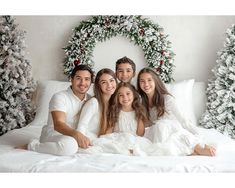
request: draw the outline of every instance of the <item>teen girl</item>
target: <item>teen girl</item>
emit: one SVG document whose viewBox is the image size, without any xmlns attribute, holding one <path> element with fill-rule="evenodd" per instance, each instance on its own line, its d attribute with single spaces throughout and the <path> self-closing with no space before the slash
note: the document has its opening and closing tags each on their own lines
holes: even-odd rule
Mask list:
<svg viewBox="0 0 235 188">
<path fill-rule="evenodd" d="M 149 68 L 143 68 L 138 75 L 137 82 L 138 91 L 142 98 L 142 104 L 146 107 L 148 116 L 153 123 L 146 133 L 146 135 L 155 145 L 159 145 L 163 146 L 165 152 L 161 153 L 164 155 L 193 155 L 191 154 L 199 155 L 214 156 L 216 151 L 214 147 L 204 144 L 201 139 L 198 133 L 197 128 L 188 121 L 182 114 L 178 109 L 173 96 L 166 89 L 164 84 L 153 70 Z M 159 147 L 156 151 L 153 145 L 152 150 L 147 151 L 151 155 L 155 155 L 155 152 L 159 152 Z"/>
</svg>

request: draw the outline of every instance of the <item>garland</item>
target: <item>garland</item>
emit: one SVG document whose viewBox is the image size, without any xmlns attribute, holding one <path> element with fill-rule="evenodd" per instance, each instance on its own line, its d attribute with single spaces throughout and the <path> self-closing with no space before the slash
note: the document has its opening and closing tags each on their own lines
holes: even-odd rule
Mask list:
<svg viewBox="0 0 235 188">
<path fill-rule="evenodd" d="M 89 20 L 81 22 L 74 30 L 71 38 L 67 47 L 63 48 L 66 54 L 64 64 L 64 73 L 69 76 L 73 68 L 77 65 L 82 64 L 86 64 L 94 68 L 94 63 L 92 59 L 93 55 L 93 50 L 97 42 L 102 42 L 107 40 L 118 35 L 120 35 L 128 38 L 143 49 L 144 55 L 146 59 L 148 66 L 152 68 L 158 73 L 159 73 L 161 78 L 165 83 L 169 83 L 173 80 L 172 75 L 173 67 L 173 59 L 175 54 L 170 50 L 171 46 L 169 45 L 171 44 L 167 39 L 168 36 L 163 34 L 163 29 L 158 25 L 153 23 L 149 20 L 140 16 L 92 16 Z"/>
</svg>

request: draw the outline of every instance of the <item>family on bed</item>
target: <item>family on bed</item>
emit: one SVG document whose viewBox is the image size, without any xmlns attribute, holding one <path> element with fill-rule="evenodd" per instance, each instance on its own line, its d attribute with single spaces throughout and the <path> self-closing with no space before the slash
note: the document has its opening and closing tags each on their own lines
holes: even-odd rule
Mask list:
<svg viewBox="0 0 235 188">
<path fill-rule="evenodd" d="M 164 84 L 160 79 L 157 73 L 150 68 L 143 68 L 138 74 L 136 87 L 131 83 L 136 71 L 135 63 L 126 56 L 116 61 L 116 73 L 107 68 L 102 69 L 96 74 L 93 87 L 94 91 L 94 96 L 90 96 L 86 93 L 90 87 L 94 77 L 93 72 L 87 65 L 79 65 L 74 68 L 71 74 L 71 86 L 66 90 L 54 94 L 50 102 L 49 107 L 48 123 L 43 127 L 39 141 L 36 138 L 26 145 L 17 147 L 19 149 L 25 149 L 42 153 L 46 153 L 56 155 L 72 155 L 76 153 L 87 153 L 91 154 L 108 153 L 143 156 L 159 156 L 172 155 L 176 156 L 183 155 L 196 155 L 215 156 L 216 152 L 215 148 L 204 143 L 196 127 L 178 109 L 173 96 L 167 91 Z"/>
</svg>

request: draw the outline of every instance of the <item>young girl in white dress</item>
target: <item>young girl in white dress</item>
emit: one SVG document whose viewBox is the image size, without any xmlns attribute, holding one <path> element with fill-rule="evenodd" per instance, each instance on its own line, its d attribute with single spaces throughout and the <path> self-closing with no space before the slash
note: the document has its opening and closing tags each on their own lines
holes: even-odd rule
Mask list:
<svg viewBox="0 0 235 188">
<path fill-rule="evenodd" d="M 97 139 L 93 140 L 93 146 L 83 152 L 88 153 L 111 153 L 129 155 L 148 155 L 145 153 L 145 149 L 150 147 L 152 144 L 150 140 L 143 137 L 145 130 L 145 124 L 148 120 L 146 112 L 143 106 L 140 101 L 140 97 L 134 86 L 129 83 L 120 82 L 118 85 L 116 90 L 109 100 L 109 104 L 107 116 L 107 125 L 102 134 Z"/>
<path fill-rule="evenodd" d="M 214 156 L 216 151 L 214 147 L 204 144 L 201 139 L 198 132 L 197 127 L 192 124 L 182 114 L 178 109 L 173 96 L 168 92 L 164 84 L 160 79 L 156 73 L 156 72 L 149 68 L 144 68 L 138 73 L 137 83 L 137 87 L 140 95 L 141 95 L 143 104 L 146 108 L 149 119 L 153 122 L 152 126 L 147 130 L 145 136 L 151 140 L 154 144 L 148 151 L 148 155 L 155 155 L 159 154 L 159 146 L 163 148 L 161 155 L 193 155 L 191 154 L 199 155 Z"/>
<path fill-rule="evenodd" d="M 145 109 L 143 105 L 141 104 L 140 97 L 134 86 L 129 83 L 126 83 L 123 82 L 119 83 L 117 88 L 115 92 L 111 97 L 109 104 L 108 122 L 108 126 L 107 129 L 113 129 L 114 132 L 127 132 L 132 134 L 136 136 L 144 136 L 145 130 L 145 125 L 148 121 L 147 114 Z"/>
<path fill-rule="evenodd" d="M 146 111 L 143 105 L 141 104 L 140 97 L 137 91 L 134 86 L 129 83 L 120 82 L 122 83 L 119 83 L 116 91 L 111 97 L 109 104 L 109 111 L 107 119 L 108 125 L 107 129 L 112 129 L 114 133 L 125 134 L 126 138 L 127 138 L 125 143 L 122 144 L 126 145 L 132 154 L 136 155 L 147 155 L 146 148 L 149 148 L 152 144 L 149 140 L 143 137 L 145 132 L 145 125 L 149 122 Z"/>
</svg>

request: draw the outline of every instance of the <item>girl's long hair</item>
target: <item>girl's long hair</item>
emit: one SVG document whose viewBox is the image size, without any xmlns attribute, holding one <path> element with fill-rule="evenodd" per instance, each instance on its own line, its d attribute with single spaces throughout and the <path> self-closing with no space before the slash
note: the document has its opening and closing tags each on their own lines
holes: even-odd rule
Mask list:
<svg viewBox="0 0 235 188">
<path fill-rule="evenodd" d="M 99 106 L 100 112 L 100 116 L 99 129 L 98 136 L 105 134 L 106 134 L 107 130 L 107 112 L 108 106 L 107 102 L 104 101 L 103 97 L 103 93 L 100 86 L 100 78 L 103 74 L 107 74 L 111 76 L 115 79 L 116 83 L 117 83 L 116 75 L 115 74 L 111 69 L 105 68 L 103 69 L 101 69 L 97 74 L 95 78 L 94 87 L 94 95 L 97 99 Z"/>
<path fill-rule="evenodd" d="M 150 117 L 150 109 L 149 100 L 147 94 L 141 89 L 140 84 L 140 78 L 141 74 L 146 73 L 150 74 L 152 77 L 154 81 L 155 85 L 155 89 L 154 94 L 152 99 L 152 103 L 153 107 L 156 107 L 157 117 L 158 118 L 159 118 L 164 115 L 164 114 L 166 111 L 165 106 L 165 102 L 164 95 L 170 95 L 165 86 L 165 85 L 159 77 L 155 71 L 150 68 L 144 68 L 140 70 L 140 71 L 137 78 L 137 87 L 138 91 L 142 98 L 142 102 L 143 104 L 146 108 L 149 119 Z"/>
<path fill-rule="evenodd" d="M 107 121 L 108 121 L 108 128 L 112 128 L 113 129 L 115 125 L 118 121 L 119 116 L 121 108 L 121 105 L 118 98 L 120 88 L 125 87 L 129 88 L 133 93 L 134 101 L 133 99 L 132 108 L 134 109 L 135 113 L 136 120 L 142 120 L 144 123 L 145 124 L 149 122 L 145 107 L 141 104 L 140 97 L 137 91 L 134 86 L 129 83 L 128 83 L 123 82 L 119 83 L 116 90 L 109 100 L 109 109 Z"/>
</svg>

